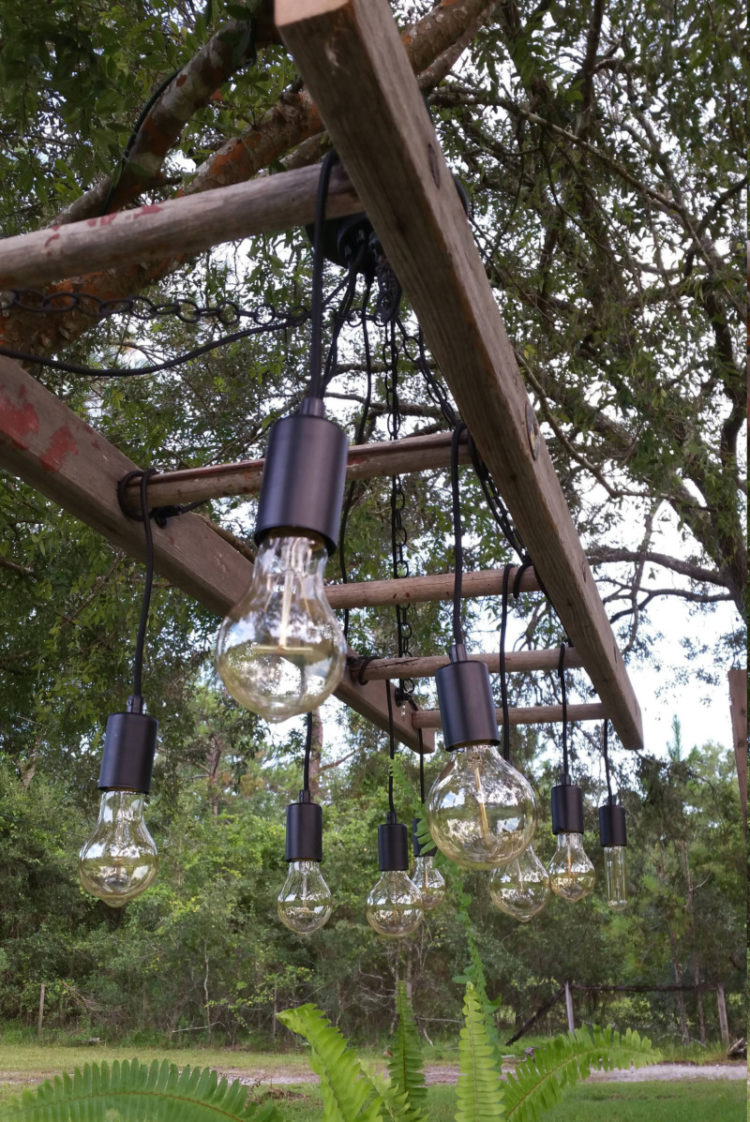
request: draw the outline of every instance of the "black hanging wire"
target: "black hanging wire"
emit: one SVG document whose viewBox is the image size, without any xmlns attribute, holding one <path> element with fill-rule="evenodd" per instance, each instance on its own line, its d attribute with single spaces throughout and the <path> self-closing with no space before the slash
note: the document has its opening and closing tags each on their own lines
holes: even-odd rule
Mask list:
<svg viewBox="0 0 750 1122">
<path fill-rule="evenodd" d="M 453 430 L 451 446 L 451 483 L 454 538 L 454 578 L 453 613 L 452 620 L 454 643 L 457 647 L 465 642 L 461 616 L 461 602 L 463 567 L 462 523 L 461 518 L 459 480 L 459 447 L 462 434 L 466 427 L 463 422 L 459 422 Z"/>
<path fill-rule="evenodd" d="M 310 363 L 310 378 L 308 396 L 315 398 L 322 398 L 324 391 L 322 368 L 322 355 L 323 297 L 323 272 L 325 256 L 323 250 L 323 229 L 328 190 L 332 168 L 338 157 L 335 150 L 329 150 L 322 161 L 318 185 L 314 226 L 312 284 Z"/>
<path fill-rule="evenodd" d="M 141 516 L 143 520 L 146 546 L 146 573 L 133 667 L 133 697 L 142 698 L 142 675 L 146 632 L 153 580 L 154 560 L 153 537 L 148 502 L 148 480 L 156 471 L 151 468 L 141 472 L 140 480 Z"/>
<path fill-rule="evenodd" d="M 394 783 L 395 739 L 395 735 L 393 715 L 393 706 L 391 684 L 389 680 L 385 681 L 387 701 L 388 722 L 389 730 L 389 758 L 388 789 L 389 811 L 394 817 L 395 822 Z"/>
<path fill-rule="evenodd" d="M 499 653 L 499 671 L 503 720 L 502 719 L 503 756 L 506 761 L 510 762 L 510 731 L 506 660 L 506 638 L 508 611 L 509 582 L 511 566 L 505 565 L 503 573 L 501 619 Z"/>
<path fill-rule="evenodd" d="M 558 676 L 560 681 L 562 700 L 562 735 L 563 757 L 563 775 L 568 777 L 569 773 L 568 739 L 567 738 L 568 727 L 567 712 L 567 697 L 564 667 L 566 649 L 567 645 L 564 640 L 561 645 L 558 667 Z"/>
<path fill-rule="evenodd" d="M 304 759 L 303 786 L 303 794 L 309 798 L 310 761 L 311 757 L 313 729 L 313 712 L 309 711 L 306 715 L 306 737 Z"/>
<path fill-rule="evenodd" d="M 420 790 L 420 801 L 423 808 L 425 801 L 425 783 L 424 760 L 424 747 L 422 730 L 421 727 L 418 731 L 419 772 Z"/>
<path fill-rule="evenodd" d="M 612 804 L 614 800 L 612 792 L 610 768 L 608 754 L 608 732 L 609 720 L 605 718 L 603 723 L 602 740 L 602 746 L 609 803 Z"/>
</svg>

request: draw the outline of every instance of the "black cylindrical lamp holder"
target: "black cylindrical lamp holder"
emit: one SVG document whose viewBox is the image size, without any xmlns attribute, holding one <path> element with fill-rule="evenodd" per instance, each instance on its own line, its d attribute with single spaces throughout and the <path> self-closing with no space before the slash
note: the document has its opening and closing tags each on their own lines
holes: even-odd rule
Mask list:
<svg viewBox="0 0 750 1122">
<path fill-rule="evenodd" d="M 482 662 L 468 660 L 462 644 L 451 648 L 451 663 L 439 669 L 435 676 L 445 748 L 450 751 L 468 744 L 498 744 L 500 739 L 487 666 Z"/>
<path fill-rule="evenodd" d="M 348 444 L 346 434 L 336 423 L 323 417 L 323 400 L 308 396 L 297 414 L 277 421 L 271 429 L 265 462 L 254 539 L 258 545 L 269 532 L 282 528 L 300 534 L 311 533 L 322 538 L 330 555 L 336 549 L 346 475 Z"/>
<path fill-rule="evenodd" d="M 552 788 L 551 795 L 552 825 L 553 834 L 568 833 L 584 833 L 583 794 L 580 787 L 572 785 L 570 776 L 566 774 L 562 776 L 560 784 Z"/>
<path fill-rule="evenodd" d="M 409 867 L 408 844 L 408 834 L 406 825 L 397 822 L 395 813 L 389 811 L 386 823 L 378 826 L 378 847 L 379 867 L 381 872 L 390 871 L 407 871 Z"/>
<path fill-rule="evenodd" d="M 600 844 L 603 848 L 627 846 L 626 823 L 625 809 L 615 803 L 614 798 L 598 808 L 600 831 Z"/>
<path fill-rule="evenodd" d="M 127 711 L 110 715 L 107 721 L 104 746 L 98 784 L 99 789 L 124 789 L 148 794 L 150 789 L 158 726 L 157 720 L 143 712 L 143 699 L 137 695 L 129 699 Z"/>
<path fill-rule="evenodd" d="M 414 817 L 412 830 L 413 846 L 413 853 L 414 857 L 420 857 L 435 856 L 437 852 L 437 848 L 435 846 L 424 848 L 420 844 L 418 836 L 419 818 Z"/>
<path fill-rule="evenodd" d="M 322 859 L 322 806 L 310 801 L 309 792 L 301 791 L 298 802 L 287 805 L 286 818 L 286 862 L 299 861 L 314 861 L 320 863 Z"/>
</svg>

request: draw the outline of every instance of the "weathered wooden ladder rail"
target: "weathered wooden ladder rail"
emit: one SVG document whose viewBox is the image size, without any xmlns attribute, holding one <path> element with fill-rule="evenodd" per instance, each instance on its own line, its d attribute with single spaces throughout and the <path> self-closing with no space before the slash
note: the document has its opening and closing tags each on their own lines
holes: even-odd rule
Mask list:
<svg viewBox="0 0 750 1122">
<path fill-rule="evenodd" d="M 522 590 L 544 586 L 576 650 L 569 663 L 585 666 L 602 704 L 569 707 L 571 720 L 598 719 L 607 713 L 626 748 L 643 747 L 639 708 L 518 369 L 489 283 L 386 0 L 276 0 L 276 22 L 312 95 L 349 176 L 335 173 L 328 210 L 332 217 L 365 208 L 422 326 L 428 345 L 536 566 L 523 574 Z M 319 170 L 312 168 L 190 198 L 197 217 L 186 226 L 183 200 L 122 214 L 84 229 L 61 228 L 0 242 L 0 285 L 40 285 L 69 273 L 116 265 L 135 253 L 145 259 L 173 246 L 186 255 L 231 238 L 311 221 Z M 0 463 L 138 559 L 144 559 L 142 528 L 119 509 L 116 483 L 136 466 L 10 359 L 0 357 Z M 198 516 L 187 514 L 154 531 L 156 571 L 218 615 L 224 615 L 246 590 L 253 565 Z M 252 494 L 259 484 L 262 462 L 221 466 L 159 476 L 150 486 L 154 506 L 191 501 L 217 494 Z M 446 435 L 351 449 L 350 479 L 447 466 Z M 330 587 L 329 599 L 339 607 L 446 598 L 452 594 L 452 573 L 406 580 Z M 381 728 L 388 728 L 384 660 L 366 672 L 353 652 L 336 696 Z M 425 750 L 432 751 L 440 714 L 394 710 L 397 737 L 415 749 L 422 729 Z M 464 575 L 465 595 L 498 594 L 501 573 Z M 557 706 L 511 710 L 511 724 L 560 720 Z M 508 654 L 510 670 L 520 654 L 536 656 L 546 670 L 556 651 Z"/>
</svg>

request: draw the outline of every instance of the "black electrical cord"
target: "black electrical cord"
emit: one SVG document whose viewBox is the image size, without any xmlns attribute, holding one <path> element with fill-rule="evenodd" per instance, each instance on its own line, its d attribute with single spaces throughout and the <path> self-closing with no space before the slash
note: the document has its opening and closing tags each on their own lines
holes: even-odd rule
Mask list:
<svg viewBox="0 0 750 1122">
<path fill-rule="evenodd" d="M 140 482 L 141 510 L 144 526 L 146 546 L 146 575 L 133 667 L 133 696 L 137 698 L 142 697 L 142 676 L 146 629 L 147 625 L 153 579 L 154 561 L 153 538 L 148 503 L 148 480 L 155 473 L 155 469 L 151 468 L 141 473 Z"/>
<path fill-rule="evenodd" d="M 608 800 L 611 805 L 613 800 L 608 752 L 608 732 L 609 720 L 605 719 L 603 723 L 602 743 L 603 747 L 603 754 L 608 795 Z"/>
<path fill-rule="evenodd" d="M 511 565 L 505 565 L 503 573 L 501 621 L 499 655 L 499 671 L 503 719 L 502 724 L 503 746 L 503 758 L 510 763 L 510 731 L 506 660 L 506 637 L 508 610 L 509 581 L 511 569 Z"/>
<path fill-rule="evenodd" d="M 454 642 L 456 646 L 463 644 L 464 636 L 461 618 L 461 604 L 463 560 L 462 531 L 458 465 L 460 440 L 462 433 L 466 426 L 463 422 L 459 422 L 453 430 L 451 446 L 451 478 L 454 542 L 454 568 L 455 574 L 453 604 L 453 630 Z"/>
<path fill-rule="evenodd" d="M 558 674 L 561 686 L 562 702 L 562 735 L 563 757 L 563 775 L 568 777 L 569 771 L 568 746 L 567 733 L 567 698 L 564 669 L 565 655 L 567 644 L 563 641 L 560 650 L 560 656 L 558 666 Z"/>
<path fill-rule="evenodd" d="M 331 149 L 323 159 L 318 184 L 314 227 L 312 285 L 310 364 L 310 378 L 308 396 L 320 399 L 323 395 L 324 390 L 322 370 L 323 277 L 324 258 L 323 247 L 323 228 L 330 177 L 333 165 L 338 159 L 337 153 Z"/>
<path fill-rule="evenodd" d="M 309 711 L 306 715 L 306 737 L 304 761 L 303 790 L 303 794 L 309 797 L 309 786 L 310 764 L 312 746 L 313 724 L 313 712 Z"/>
<path fill-rule="evenodd" d="M 420 801 L 423 807 L 425 803 L 425 784 L 424 761 L 424 746 L 422 728 L 418 730 L 419 771 L 420 787 Z"/>
<path fill-rule="evenodd" d="M 393 716 L 393 707 L 390 681 L 386 680 L 385 684 L 386 688 L 389 731 L 389 762 L 388 785 L 389 813 L 393 815 L 395 820 L 394 787 L 393 766 L 395 758 L 395 736 Z"/>
</svg>

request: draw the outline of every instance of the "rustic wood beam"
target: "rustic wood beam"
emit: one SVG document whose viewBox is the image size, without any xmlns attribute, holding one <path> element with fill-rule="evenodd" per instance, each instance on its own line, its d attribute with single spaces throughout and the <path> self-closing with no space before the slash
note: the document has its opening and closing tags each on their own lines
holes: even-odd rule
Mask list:
<svg viewBox="0 0 750 1122">
<path fill-rule="evenodd" d="M 326 587 L 327 597 L 332 608 L 340 610 L 412 603 L 419 603 L 450 600 L 453 596 L 455 577 L 452 573 L 332 585 Z M 462 574 L 462 597 L 469 598 L 500 595 L 502 591 L 503 569 Z M 533 569 L 528 569 L 523 572 L 520 584 L 520 591 L 528 592 L 540 590 L 538 580 Z M 512 586 L 517 567 L 511 567 L 510 581 Z"/>
<path fill-rule="evenodd" d="M 360 682 L 434 677 L 437 670 L 449 664 L 449 655 L 432 655 L 434 656 L 373 659 L 362 658 L 350 661 L 352 673 Z M 506 652 L 506 669 L 508 673 L 556 672 L 559 664 L 560 654 L 559 649 L 544 650 L 512 651 Z M 499 673 L 499 652 L 489 653 L 470 653 L 469 658 L 473 661 L 483 662 L 491 673 Z M 580 656 L 573 648 L 565 648 L 565 668 L 581 667 Z"/>
<path fill-rule="evenodd" d="M 142 561 L 145 557 L 143 527 L 121 513 L 116 494 L 118 481 L 137 466 L 23 370 L 19 364 L 0 355 L 0 464 L 99 532 L 120 549 Z M 168 520 L 166 527 L 153 526 L 155 569 L 166 579 L 222 618 L 244 593 L 252 576 L 252 564 L 217 534 L 203 518 L 189 514 Z M 385 689 L 373 682 L 362 686 L 347 670 L 335 696 L 382 729 L 389 730 Z M 418 751 L 419 737 L 409 717 L 394 704 L 394 727 L 399 741 Z M 434 739 L 429 732 L 424 738 L 425 751 L 433 751 Z"/>
<path fill-rule="evenodd" d="M 575 645 L 624 746 L 642 748 L 643 738 L 638 704 L 520 375 L 504 325 L 446 163 L 386 0 L 276 0 L 276 23 L 319 110 L 324 123 L 390 261 L 422 325 L 429 346 L 524 541 L 566 631 Z"/>
<path fill-rule="evenodd" d="M 259 493 L 265 459 L 159 473 L 150 479 L 148 489 L 150 507 L 188 503 L 238 495 L 253 495 Z M 350 447 L 348 454 L 347 479 L 357 480 L 450 467 L 451 433 L 439 433 Z M 140 509 L 140 494 L 138 481 L 133 481 L 125 490 L 124 500 L 128 511 L 133 513 Z M 470 460 L 467 437 L 459 448 L 459 461 L 465 463 Z"/>
<path fill-rule="evenodd" d="M 263 233 L 281 232 L 313 222 L 320 167 L 313 166 L 289 171 L 222 188 L 63 225 L 0 240 L 0 288 L 37 287 L 54 281 L 138 262 L 158 261 L 171 257 L 189 257 L 220 243 Z M 363 209 L 343 169 L 333 168 L 326 212 L 332 218 L 355 213 Z"/>
<path fill-rule="evenodd" d="M 509 709 L 509 722 L 511 726 L 562 722 L 562 706 L 549 705 L 551 706 L 535 706 Z M 599 703 L 567 705 L 568 722 L 576 722 L 602 720 L 607 716 L 606 707 Z M 432 730 L 441 728 L 440 710 L 417 710 L 412 715 L 412 723 L 416 729 Z M 496 710 L 498 723 L 502 724 L 503 710 Z"/>
</svg>

